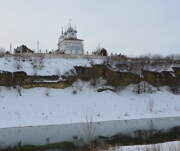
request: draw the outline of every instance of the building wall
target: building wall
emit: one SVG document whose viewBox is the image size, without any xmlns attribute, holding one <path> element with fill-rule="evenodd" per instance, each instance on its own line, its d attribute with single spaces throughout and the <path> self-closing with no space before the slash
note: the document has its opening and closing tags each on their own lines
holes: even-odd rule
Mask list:
<svg viewBox="0 0 180 151">
<path fill-rule="evenodd" d="M 83 42 L 81 41 L 77 41 L 79 40 L 75 41 L 77 40 L 64 40 L 61 44 L 60 42 L 59 49 L 60 52 L 64 52 L 66 54 L 75 54 L 80 55 L 84 54 Z"/>
</svg>

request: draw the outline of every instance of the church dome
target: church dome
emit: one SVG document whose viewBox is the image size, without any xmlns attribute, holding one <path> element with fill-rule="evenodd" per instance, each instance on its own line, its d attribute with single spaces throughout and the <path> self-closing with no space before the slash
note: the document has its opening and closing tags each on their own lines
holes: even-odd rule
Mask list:
<svg viewBox="0 0 180 151">
<path fill-rule="evenodd" d="M 67 30 L 67 32 L 74 32 L 74 29 L 71 27 L 70 26 Z"/>
</svg>

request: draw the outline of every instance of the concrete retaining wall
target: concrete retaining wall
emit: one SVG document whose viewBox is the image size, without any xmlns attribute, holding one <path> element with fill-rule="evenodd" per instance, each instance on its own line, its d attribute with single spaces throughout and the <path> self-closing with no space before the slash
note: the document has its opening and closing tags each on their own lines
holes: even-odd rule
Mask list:
<svg viewBox="0 0 180 151">
<path fill-rule="evenodd" d="M 45 144 L 58 142 L 65 141 L 73 141 L 73 138 L 77 138 L 80 140 L 86 140 L 87 137 L 89 132 L 88 130 L 88 126 L 91 127 L 92 131 L 91 135 L 94 136 L 111 136 L 120 133 L 130 135 L 135 131 L 138 130 L 143 130 L 158 129 L 156 130 L 169 129 L 178 126 L 180 126 L 180 117 L 168 117 L 168 118 L 146 119 L 124 120 L 118 121 L 96 122 L 91 125 L 90 121 L 89 123 L 79 123 L 69 124 L 59 125 L 39 126 L 27 127 L 5 128 L 1 128 L 0 131 L 0 146 L 4 147 L 17 145 L 21 141 L 22 145 L 32 144 L 30 145 L 43 145 Z"/>
</svg>

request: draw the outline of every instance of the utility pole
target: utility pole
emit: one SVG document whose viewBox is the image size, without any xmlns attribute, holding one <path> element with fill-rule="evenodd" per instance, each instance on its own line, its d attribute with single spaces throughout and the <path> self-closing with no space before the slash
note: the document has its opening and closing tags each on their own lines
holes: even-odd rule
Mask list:
<svg viewBox="0 0 180 151">
<path fill-rule="evenodd" d="M 13 55 L 12 48 L 12 43 L 10 43 L 10 51 L 9 49 L 11 55 L 11 52 Z"/>
<path fill-rule="evenodd" d="M 41 53 L 39 51 L 39 39 L 37 42 L 37 53 Z"/>
</svg>

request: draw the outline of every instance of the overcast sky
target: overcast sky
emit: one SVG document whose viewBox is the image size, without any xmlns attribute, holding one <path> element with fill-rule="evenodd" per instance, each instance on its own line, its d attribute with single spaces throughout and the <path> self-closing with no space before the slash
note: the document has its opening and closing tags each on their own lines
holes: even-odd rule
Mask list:
<svg viewBox="0 0 180 151">
<path fill-rule="evenodd" d="M 180 53 L 180 0 L 0 0 L 0 45 L 8 49 L 11 41 L 14 48 L 18 45 L 25 44 L 32 49 L 36 49 L 37 40 L 40 40 L 40 49 L 57 49 L 57 41 L 61 30 L 61 26 L 68 24 L 70 18 L 72 20 L 72 24 L 76 24 L 78 31 L 78 37 L 85 40 L 84 43 L 86 51 L 90 51 L 96 48 L 98 44 L 108 49 L 110 52 L 127 54 L 128 55 L 135 55 L 151 53 L 156 54 L 161 54 Z"/>
</svg>

